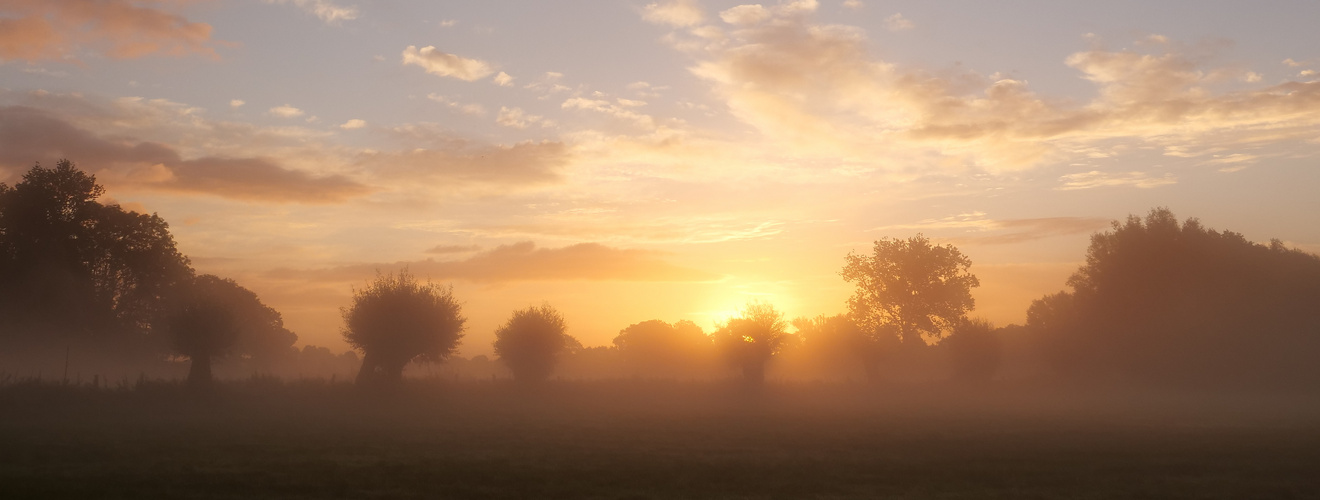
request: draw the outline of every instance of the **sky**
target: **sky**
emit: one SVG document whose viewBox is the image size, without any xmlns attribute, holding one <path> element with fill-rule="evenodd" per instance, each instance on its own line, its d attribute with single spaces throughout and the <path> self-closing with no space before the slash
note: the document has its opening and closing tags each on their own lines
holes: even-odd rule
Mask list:
<svg viewBox="0 0 1320 500">
<path fill-rule="evenodd" d="M 643 320 L 693 320 L 708 330 L 751 300 L 767 300 L 790 317 L 841 314 L 851 290 L 838 274 L 849 252 L 867 253 L 875 239 L 924 235 L 969 255 L 980 282 L 974 314 L 999 324 L 1022 323 L 1031 300 L 1058 291 L 1084 258 L 1089 237 L 1113 221 L 1161 207 L 1261 242 L 1275 238 L 1307 251 L 1320 251 L 1320 42 L 1320 2 L 1177 0 L 1148 2 L 790 0 L 757 4 L 708 0 L 592 0 L 444 2 L 391 0 L 0 0 L 0 182 L 14 184 L 31 165 L 69 158 L 107 187 L 106 201 L 162 216 L 197 271 L 235 279 L 282 313 L 300 342 L 342 350 L 340 308 L 377 273 L 401 270 L 452 287 L 469 321 L 461 355 L 489 354 L 494 330 L 516 309 L 547 303 L 564 312 L 571 333 L 586 345 L 607 345 L 620 329 Z"/>
</svg>

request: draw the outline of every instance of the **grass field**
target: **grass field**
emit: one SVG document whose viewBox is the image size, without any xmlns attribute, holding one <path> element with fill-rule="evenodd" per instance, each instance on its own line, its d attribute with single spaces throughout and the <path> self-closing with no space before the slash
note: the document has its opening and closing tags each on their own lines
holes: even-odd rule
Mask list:
<svg viewBox="0 0 1320 500">
<path fill-rule="evenodd" d="M 129 391 L 18 384 L 0 388 L 0 498 L 969 498 L 1320 498 L 1320 400 L 1302 396 L 1243 397 L 1118 393 L 1077 394 L 1047 390 L 963 389 L 941 386 L 878 389 L 861 385 L 774 384 L 755 394 L 727 384 L 628 381 L 556 382 L 531 390 L 500 382 L 415 381 L 393 394 L 368 394 L 344 384 L 253 382 L 225 383 L 213 394 L 199 398 L 171 384 L 148 384 Z"/>
</svg>

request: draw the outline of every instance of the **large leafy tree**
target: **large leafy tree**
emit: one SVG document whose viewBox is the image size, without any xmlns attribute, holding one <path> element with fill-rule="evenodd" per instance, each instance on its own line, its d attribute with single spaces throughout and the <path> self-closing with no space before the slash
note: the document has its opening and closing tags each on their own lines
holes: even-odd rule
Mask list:
<svg viewBox="0 0 1320 500">
<path fill-rule="evenodd" d="M 730 319 L 718 328 L 712 336 L 717 348 L 725 357 L 729 364 L 742 372 L 745 381 L 751 385 L 761 385 L 764 381 L 766 364 L 787 345 L 790 336 L 786 331 L 788 324 L 783 315 L 769 303 L 755 301 L 746 305 L 740 312 L 739 316 Z"/>
<path fill-rule="evenodd" d="M 1180 222 L 1170 210 L 1161 208 L 1152 210 L 1145 218 L 1134 216 L 1113 223 L 1111 230 L 1093 235 L 1085 264 L 1067 281 L 1072 291 L 1049 295 L 1033 303 L 1028 314 L 1028 328 L 1037 335 L 1061 375 L 1102 376 L 1143 383 L 1206 384 L 1312 384 L 1320 379 L 1320 290 L 1320 257 L 1286 247 L 1283 243 L 1255 244 L 1236 232 L 1208 230 L 1195 218 Z"/>
<path fill-rule="evenodd" d="M 166 299 L 173 289 L 192 278 L 188 260 L 178 250 L 163 218 L 127 211 L 117 205 L 105 205 L 97 201 L 105 192 L 92 176 L 78 169 L 71 161 L 61 159 L 53 169 L 36 165 L 12 188 L 0 185 L 0 331 L 14 340 L 35 343 L 93 338 L 112 338 L 125 334 L 143 336 L 166 315 Z"/>
<path fill-rule="evenodd" d="M 203 289 L 210 300 L 220 304 L 232 312 L 237 331 L 232 348 L 233 353 L 249 361 L 259 370 L 270 370 L 276 368 L 278 364 L 292 361 L 295 354 L 293 346 L 298 336 L 286 328 L 278 311 L 264 304 L 256 294 L 233 280 L 211 275 L 200 275 L 193 280 L 191 287 Z"/>
<path fill-rule="evenodd" d="M 975 304 L 970 289 L 979 286 L 979 281 L 969 270 L 972 261 L 952 245 L 935 245 L 921 234 L 905 240 L 889 238 L 875 241 L 872 254 L 849 254 L 841 274 L 845 281 L 856 284 L 856 289 L 848 303 L 850 316 L 864 332 L 879 342 L 883 336 L 897 335 L 903 343 L 912 346 L 925 344 L 924 336 L 939 337 L 963 320 Z"/>
<path fill-rule="evenodd" d="M 408 363 L 416 360 L 441 361 L 449 357 L 458 345 L 465 327 L 466 318 L 461 315 L 461 307 L 452 294 L 452 289 L 441 287 L 429 282 L 420 282 L 405 269 L 395 274 L 379 274 L 366 288 L 355 291 L 352 305 L 341 310 L 345 324 L 343 335 L 348 344 L 364 353 L 362 364 L 357 380 L 358 384 L 396 383 L 401 380 L 403 370 Z"/>
<path fill-rule="evenodd" d="M 547 304 L 537 307 L 530 307 L 514 312 L 507 322 L 497 330 L 493 347 L 496 355 L 512 372 L 515 380 L 522 382 L 544 382 L 552 373 L 561 354 L 578 342 L 566 333 L 566 323 L 562 314 Z M 579 342 L 576 347 L 581 347 Z"/>
</svg>

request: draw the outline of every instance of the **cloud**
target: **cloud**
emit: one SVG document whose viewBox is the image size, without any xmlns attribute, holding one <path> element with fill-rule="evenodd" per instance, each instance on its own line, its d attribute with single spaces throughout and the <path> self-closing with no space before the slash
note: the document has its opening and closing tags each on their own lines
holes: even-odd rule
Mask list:
<svg viewBox="0 0 1320 500">
<path fill-rule="evenodd" d="M 1206 65 L 1206 58 L 1189 56 L 1174 42 L 1142 44 L 1142 51 L 1094 48 L 1072 54 L 1062 62 L 1097 87 L 1096 97 L 1084 103 L 1040 96 L 1024 80 L 957 70 L 935 72 L 882 60 L 871 55 L 865 32 L 854 26 L 819 24 L 813 18 L 814 2 L 792 2 L 769 8 L 771 18 L 730 32 L 721 43 L 684 41 L 682 34 L 674 44 L 694 59 L 689 71 L 709 83 L 733 117 L 754 128 L 779 154 L 835 162 L 877 157 L 904 158 L 893 163 L 940 169 L 973 167 L 992 172 L 1014 171 L 1086 157 L 1099 144 L 1125 143 L 1141 146 L 1232 146 L 1313 139 L 1320 124 L 1320 82 L 1287 82 L 1233 91 L 1216 91 L 1216 84 L 1231 79 L 1252 83 L 1251 71 Z M 1172 181 L 1148 179 L 1131 182 L 1132 186 Z M 585 110 L 590 101 L 573 101 Z"/>
<path fill-rule="evenodd" d="M 909 30 L 915 27 L 914 23 L 905 17 L 900 13 L 896 13 L 884 19 L 884 24 L 887 29 L 894 32 Z"/>
<path fill-rule="evenodd" d="M 513 82 L 514 78 L 506 73 L 501 71 L 491 80 L 497 85 L 505 87 L 509 87 L 513 86 Z"/>
<path fill-rule="evenodd" d="M 650 3 L 644 7 L 643 14 L 644 19 L 655 24 L 665 24 L 676 27 L 686 27 L 703 23 L 705 16 L 704 12 L 695 0 L 666 0 Z"/>
<path fill-rule="evenodd" d="M 305 114 L 304 111 L 286 104 L 281 106 L 271 108 L 267 111 L 273 115 L 285 118 L 292 118 L 299 117 Z"/>
<path fill-rule="evenodd" d="M 895 230 L 910 231 L 940 231 L 959 230 L 976 234 L 972 236 L 959 236 L 948 239 L 957 244 L 972 244 L 993 245 L 1022 243 L 1051 237 L 1090 233 L 1107 228 L 1110 223 L 1109 219 L 1094 217 L 1060 217 L 1017 219 L 989 219 L 984 212 L 973 212 L 937 219 L 927 219 L 917 223 L 893 225 L 876 228 L 871 231 L 891 231 Z"/>
<path fill-rule="evenodd" d="M 346 122 L 340 125 L 339 128 L 347 130 L 358 129 L 362 128 L 366 126 L 366 121 L 359 119 L 351 119 Z"/>
<path fill-rule="evenodd" d="M 720 18 L 727 23 L 737 25 L 750 25 L 759 23 L 769 18 L 771 15 L 770 11 L 759 4 L 752 4 L 750 5 L 741 5 L 725 10 L 720 13 Z"/>
<path fill-rule="evenodd" d="M 1096 171 L 1064 175 L 1060 179 L 1063 183 L 1058 190 L 1077 190 L 1101 187 L 1132 186 L 1145 189 L 1174 184 L 1178 181 L 1173 174 L 1168 174 L 1158 177 L 1153 177 L 1146 173 L 1141 172 L 1111 173 Z"/>
<path fill-rule="evenodd" d="M 439 94 L 431 93 L 427 97 L 431 100 L 445 105 L 453 109 L 461 111 L 462 113 L 474 116 L 484 116 L 487 111 L 480 103 L 462 103 L 458 101 Z"/>
<path fill-rule="evenodd" d="M 561 109 L 574 109 L 594 111 L 615 117 L 639 127 L 647 129 L 654 129 L 656 125 L 654 118 L 648 115 L 633 111 L 628 108 L 644 105 L 644 102 L 619 99 L 617 104 L 604 100 L 575 97 L 566 100 L 561 105 Z"/>
<path fill-rule="evenodd" d="M 308 279 L 322 281 L 352 281 L 370 277 L 379 269 L 389 269 L 407 266 L 414 275 L 435 280 L 460 280 L 483 283 L 526 281 L 605 281 L 682 282 L 710 281 L 720 279 L 717 275 L 675 265 L 662 260 L 663 253 L 648 250 L 615 248 L 595 243 L 585 243 L 559 248 L 537 248 L 533 242 L 527 241 L 510 245 L 502 245 L 460 261 L 435 261 L 431 259 L 387 264 L 364 264 L 312 270 L 281 269 L 268 272 L 268 277 L 276 279 Z"/>
<path fill-rule="evenodd" d="M 232 99 L 229 103 L 230 106 L 234 108 L 240 107 L 246 104 L 245 101 L 238 99 Z"/>
<path fill-rule="evenodd" d="M 423 253 L 436 254 L 442 254 L 465 253 L 474 252 L 481 249 L 481 247 L 477 245 L 438 245 L 427 250 Z"/>
<path fill-rule="evenodd" d="M 402 53 L 402 62 L 406 65 L 415 65 L 421 67 L 428 73 L 447 77 L 451 77 L 466 81 L 475 81 L 486 77 L 495 72 L 488 63 L 479 60 L 465 58 L 460 56 L 439 51 L 433 46 L 429 46 L 419 49 L 414 46 L 408 46 Z"/>
<path fill-rule="evenodd" d="M 395 152 L 367 152 L 359 154 L 352 162 L 360 168 L 388 178 L 403 180 L 411 184 L 426 183 L 434 184 L 438 188 L 459 189 L 465 186 L 480 185 L 507 189 L 522 185 L 539 185 L 561 180 L 561 169 L 569 163 L 571 156 L 569 148 L 562 142 L 523 142 L 508 146 L 476 143 L 453 137 L 424 126 L 407 126 L 394 128 L 391 133 L 405 143 L 422 146 Z"/>
<path fill-rule="evenodd" d="M 271 202 L 334 203 L 365 194 L 370 190 L 365 186 L 341 176 L 314 176 L 305 172 L 285 168 L 271 160 L 259 158 L 231 158 L 208 156 L 187 159 L 169 146 L 120 136 L 102 137 L 42 110 L 21 106 L 0 107 L 0 167 L 13 171 L 23 171 L 37 161 L 51 162 L 61 158 L 70 158 L 114 187 L 169 192 L 203 193 L 227 198 Z"/>
<path fill-rule="evenodd" d="M 855 10 L 860 10 L 865 6 L 861 0 L 845 0 L 842 4 L 843 7 Z"/>
<path fill-rule="evenodd" d="M 211 25 L 193 22 L 169 10 L 179 7 L 174 2 L 138 2 L 127 0 L 7 0 L 0 3 L 0 61 L 21 60 L 32 62 L 44 60 L 76 60 L 78 51 L 88 51 L 113 58 L 127 59 L 156 54 L 178 56 L 191 54 L 216 55 L 211 45 Z"/>
<path fill-rule="evenodd" d="M 518 128 L 525 128 L 530 124 L 540 122 L 544 119 L 540 116 L 527 114 L 520 108 L 513 108 L 501 107 L 496 119 L 497 123 L 503 126 Z"/>
<path fill-rule="evenodd" d="M 314 15 L 327 24 L 337 24 L 341 21 L 357 19 L 359 12 L 356 6 L 343 7 L 327 0 L 264 0 L 268 3 L 284 5 L 291 4 L 306 12 Z"/>
</svg>

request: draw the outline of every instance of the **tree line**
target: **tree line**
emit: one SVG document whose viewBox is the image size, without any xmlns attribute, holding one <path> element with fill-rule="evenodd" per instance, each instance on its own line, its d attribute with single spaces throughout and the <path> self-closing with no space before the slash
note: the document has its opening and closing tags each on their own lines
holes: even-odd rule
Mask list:
<svg viewBox="0 0 1320 500">
<path fill-rule="evenodd" d="M 733 370 L 749 385 L 762 385 L 774 363 L 812 365 L 821 371 L 857 371 L 871 381 L 891 380 L 943 366 L 943 376 L 974 384 L 1015 377 L 1081 382 L 1261 387 L 1320 383 L 1320 257 L 1279 243 L 1256 244 L 1237 233 L 1207 229 L 1194 218 L 1181 222 L 1163 207 L 1143 217 L 1133 216 L 1092 237 L 1086 261 L 1066 283 L 1070 290 L 1044 296 L 1029 307 L 1026 324 L 999 327 L 969 316 L 976 306 L 971 291 L 979 285 L 969 258 L 952 245 L 938 245 L 923 236 L 878 239 L 868 253 L 847 255 L 839 276 L 855 287 L 844 314 L 789 320 L 770 303 L 753 301 L 708 333 L 692 321 L 647 320 L 623 328 L 610 346 L 585 348 L 570 334 L 563 315 L 548 304 L 517 310 L 495 331 L 494 353 L 517 381 L 532 383 L 548 379 L 564 359 L 614 366 L 614 374 L 675 378 Z M 334 358 L 325 348 L 293 349 L 297 337 L 284 327 L 279 313 L 234 281 L 211 275 L 197 275 L 175 245 L 164 220 L 96 201 L 105 193 L 92 177 L 64 159 L 51 169 L 36 165 L 13 188 L 0 183 L 0 339 L 5 349 L 77 341 L 139 357 L 173 356 L 190 361 L 189 384 L 204 388 L 212 381 L 211 360 L 227 355 L 243 358 L 256 367 L 273 367 L 301 357 Z M 450 363 L 466 332 L 466 320 L 451 288 L 420 280 L 405 269 L 376 275 L 342 310 L 344 340 L 362 356 L 356 379 L 363 386 L 396 385 L 411 362 Z"/>
</svg>

